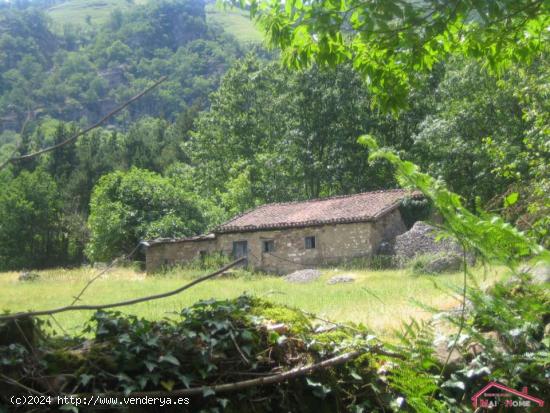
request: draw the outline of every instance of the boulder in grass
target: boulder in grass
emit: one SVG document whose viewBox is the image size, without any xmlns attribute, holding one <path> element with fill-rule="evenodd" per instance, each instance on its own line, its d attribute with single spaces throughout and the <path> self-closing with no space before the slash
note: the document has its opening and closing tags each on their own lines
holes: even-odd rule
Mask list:
<svg viewBox="0 0 550 413">
<path fill-rule="evenodd" d="M 532 279 L 533 277 L 533 282 L 539 284 L 550 283 L 550 265 L 544 262 L 540 262 L 535 265 L 531 271 Z"/>
<path fill-rule="evenodd" d="M 521 274 L 526 274 L 530 276 L 530 281 L 535 284 L 543 284 L 550 283 L 550 264 L 540 261 L 534 264 L 525 264 L 519 267 L 518 272 Z M 518 281 L 518 277 L 514 276 L 508 281 L 511 283 Z"/>
<path fill-rule="evenodd" d="M 321 272 L 317 270 L 313 269 L 305 269 L 303 270 L 299 270 L 285 276 L 284 279 L 289 282 L 296 283 L 304 283 L 311 282 L 315 280 L 321 276 Z"/>
<path fill-rule="evenodd" d="M 28 271 L 25 271 L 21 273 L 18 278 L 18 281 L 24 282 L 28 282 L 37 281 L 39 278 L 40 280 L 40 275 L 36 273 Z"/>
<path fill-rule="evenodd" d="M 433 274 L 438 274 L 448 272 L 458 272 L 462 268 L 463 260 L 460 256 L 452 254 L 437 256 L 435 257 L 427 263 L 426 268 L 427 272 Z"/>
<path fill-rule="evenodd" d="M 461 256 L 454 254 L 433 255 L 429 254 L 424 254 L 415 257 L 410 262 L 410 266 L 414 274 L 420 275 L 427 274 L 433 275 L 450 272 L 457 272 L 461 270 L 463 262 Z"/>
<path fill-rule="evenodd" d="M 343 283 L 347 283 L 354 282 L 355 278 L 351 276 L 347 275 L 339 275 L 332 277 L 328 280 L 327 284 L 331 285 L 336 284 Z"/>
</svg>

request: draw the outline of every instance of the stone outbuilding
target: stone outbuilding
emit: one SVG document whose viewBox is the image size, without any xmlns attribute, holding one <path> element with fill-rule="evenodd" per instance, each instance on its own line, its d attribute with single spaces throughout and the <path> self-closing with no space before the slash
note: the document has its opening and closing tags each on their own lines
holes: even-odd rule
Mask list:
<svg viewBox="0 0 550 413">
<path fill-rule="evenodd" d="M 333 264 L 356 258 L 365 258 L 376 254 L 381 243 L 390 241 L 407 230 L 399 210 L 402 200 L 407 197 L 421 197 L 420 193 L 396 189 L 378 191 L 297 202 L 266 204 L 237 216 L 214 229 L 211 234 L 179 239 L 161 239 L 150 241 L 146 253 L 147 272 L 153 272 L 159 268 L 186 263 L 213 253 L 219 253 L 237 258 L 245 256 L 249 266 L 259 270 L 281 274 L 301 269 Z"/>
</svg>

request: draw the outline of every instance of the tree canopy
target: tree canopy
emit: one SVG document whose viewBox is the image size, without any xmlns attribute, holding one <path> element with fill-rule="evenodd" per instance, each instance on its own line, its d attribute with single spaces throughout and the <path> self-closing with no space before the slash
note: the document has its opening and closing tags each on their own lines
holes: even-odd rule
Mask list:
<svg viewBox="0 0 550 413">
<path fill-rule="evenodd" d="M 105 261 L 129 252 L 142 240 L 160 237 L 179 237 L 196 234 L 204 228 L 204 219 L 195 197 L 177 187 L 174 182 L 149 171 L 133 168 L 126 172 L 113 172 L 102 177 L 94 189 L 90 205 L 91 209 L 89 221 L 91 236 L 86 252 L 89 258 L 95 261 Z"/>
<path fill-rule="evenodd" d="M 493 71 L 500 72 L 514 63 L 529 63 L 549 43 L 550 3 L 544 0 L 464 0 L 444 1 L 435 0 L 421 1 L 394 0 L 372 1 L 356 0 L 270 1 L 248 0 L 226 0 L 225 2 L 247 9 L 263 30 L 269 43 L 283 51 L 283 60 L 291 67 L 304 68 L 315 62 L 322 65 L 333 65 L 351 61 L 355 69 L 363 76 L 375 98 L 375 103 L 387 110 L 396 110 L 405 106 L 407 93 L 414 84 L 418 73 L 432 70 L 435 64 L 444 60 L 451 55 L 459 55 L 480 60 Z"/>
</svg>

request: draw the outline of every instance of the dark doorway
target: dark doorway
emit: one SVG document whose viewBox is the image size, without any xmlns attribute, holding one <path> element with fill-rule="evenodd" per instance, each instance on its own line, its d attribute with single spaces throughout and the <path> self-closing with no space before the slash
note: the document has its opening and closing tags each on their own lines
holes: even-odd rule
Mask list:
<svg viewBox="0 0 550 413">
<path fill-rule="evenodd" d="M 233 257 L 236 259 L 243 257 L 247 258 L 248 254 L 248 245 L 247 241 L 234 241 L 233 244 Z M 242 263 L 246 265 L 246 262 Z"/>
</svg>

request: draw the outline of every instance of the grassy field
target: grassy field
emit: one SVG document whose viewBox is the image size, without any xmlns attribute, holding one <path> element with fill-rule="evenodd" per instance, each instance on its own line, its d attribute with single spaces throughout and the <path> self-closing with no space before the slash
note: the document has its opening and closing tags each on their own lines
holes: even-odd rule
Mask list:
<svg viewBox="0 0 550 413">
<path fill-rule="evenodd" d="M 108 20 L 112 11 L 118 8 L 122 11 L 128 10 L 133 6 L 147 3 L 150 0 L 133 0 L 133 2 L 125 0 L 69 0 L 51 7 L 47 10 L 47 14 L 51 17 L 53 21 L 61 27 L 67 23 L 85 25 L 87 16 L 90 16 L 92 25 L 98 25 L 102 24 Z"/>
<path fill-rule="evenodd" d="M 309 284 L 292 284 L 276 276 L 257 275 L 241 272 L 202 283 L 178 295 L 164 299 L 121 308 L 123 312 L 135 314 L 150 319 L 159 319 L 170 316 L 198 300 L 212 298 L 220 299 L 234 297 L 246 293 L 309 311 L 334 320 L 363 322 L 380 335 L 390 334 L 392 330 L 411 318 L 426 318 L 432 315 L 415 305 L 414 300 L 443 309 L 455 308 L 459 302 L 445 291 L 451 286 L 462 284 L 462 274 L 452 274 L 436 276 L 412 276 L 408 270 L 390 271 L 342 271 L 333 269 L 324 271 L 321 278 Z M 89 279 L 97 274 L 98 270 L 84 268 L 72 270 L 59 269 L 40 272 L 40 280 L 32 282 L 18 282 L 18 273 L 0 273 L 0 310 L 18 311 L 44 309 L 68 305 Z M 125 268 L 115 268 L 91 285 L 83 297 L 81 303 L 93 304 L 106 303 L 168 291 L 184 284 L 203 272 L 177 271 L 161 276 L 150 276 Z M 70 333 L 77 333 L 92 314 L 88 311 L 62 313 L 56 316 L 60 324 Z M 481 285 L 486 285 L 502 277 L 502 270 L 494 269 L 484 273 L 479 269 L 474 272 Z M 353 283 L 328 285 L 326 280 L 335 274 L 352 274 L 357 280 Z"/>
<path fill-rule="evenodd" d="M 47 10 L 48 15 L 51 17 L 56 27 L 62 28 L 64 24 L 68 23 L 80 25 L 86 25 L 87 16 L 89 16 L 91 25 L 100 25 L 106 22 L 109 18 L 112 11 L 118 8 L 122 11 L 126 11 L 138 5 L 147 3 L 150 0 L 69 0 L 54 6 Z M 226 31 L 232 34 L 242 43 L 260 43 L 262 39 L 262 35 L 255 27 L 243 11 L 235 10 L 222 10 L 218 8 L 213 4 L 206 5 L 206 12 L 207 22 L 221 25 Z"/>
<path fill-rule="evenodd" d="M 213 4 L 206 5 L 207 22 L 221 25 L 224 30 L 232 34 L 240 43 L 262 43 L 262 35 L 247 16 L 245 12 L 235 9 L 231 9 L 223 10 L 217 7 Z"/>
</svg>

